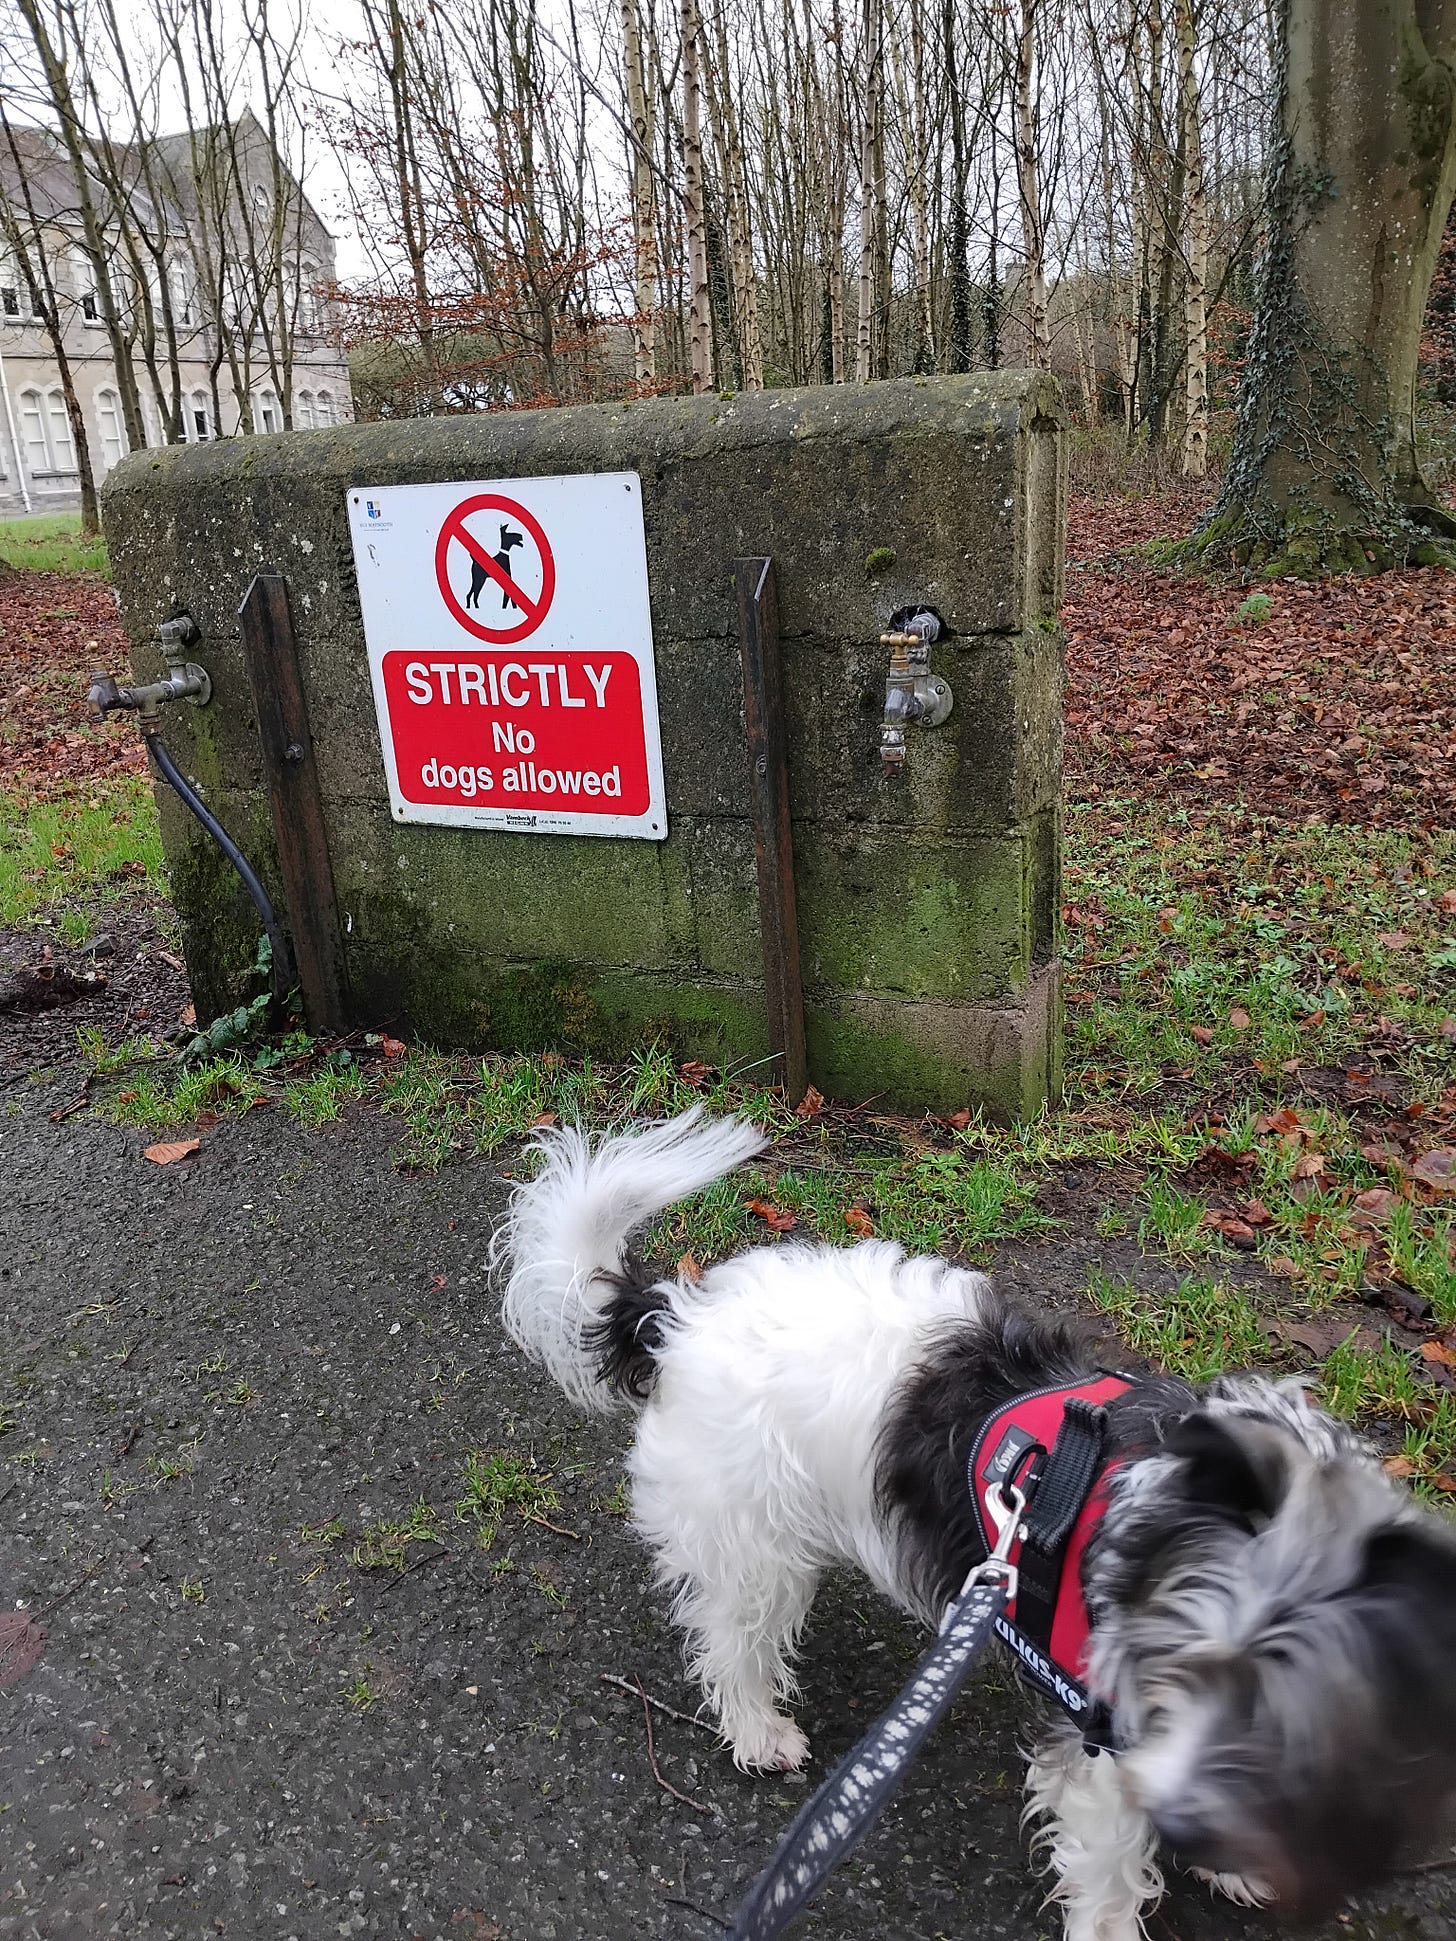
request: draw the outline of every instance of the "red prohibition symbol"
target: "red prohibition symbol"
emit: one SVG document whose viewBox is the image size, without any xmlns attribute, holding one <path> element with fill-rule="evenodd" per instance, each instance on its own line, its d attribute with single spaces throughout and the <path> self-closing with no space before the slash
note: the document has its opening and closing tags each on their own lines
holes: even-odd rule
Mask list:
<svg viewBox="0 0 1456 1941">
<path fill-rule="evenodd" d="M 440 592 L 452 616 L 473 636 L 498 646 L 522 640 L 542 625 L 555 590 L 555 566 L 550 544 L 540 523 L 524 506 L 500 494 L 479 494 L 457 505 L 442 523 L 435 548 L 435 570 Z M 518 584 L 511 571 L 513 549 L 523 546 L 527 536 L 536 546 L 541 565 L 540 593 L 531 596 Z M 500 515 L 499 548 L 494 552 L 466 526 L 466 520 L 477 512 Z M 451 543 L 457 543 L 470 558 L 470 586 L 464 593 L 451 585 L 449 571 Z M 508 613 L 513 607 L 524 617 L 495 626 L 481 615 Z"/>
</svg>

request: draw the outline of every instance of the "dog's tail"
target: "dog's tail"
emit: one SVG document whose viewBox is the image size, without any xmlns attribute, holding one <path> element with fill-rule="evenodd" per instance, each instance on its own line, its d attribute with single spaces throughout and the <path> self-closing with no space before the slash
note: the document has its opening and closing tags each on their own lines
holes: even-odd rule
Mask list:
<svg viewBox="0 0 1456 1941">
<path fill-rule="evenodd" d="M 646 1324 L 669 1305 L 623 1274 L 630 1236 L 670 1204 L 713 1183 L 764 1148 L 768 1136 L 746 1120 L 709 1118 L 697 1107 L 669 1121 L 645 1126 L 592 1144 L 580 1128 L 551 1128 L 534 1143 L 544 1160 L 535 1178 L 515 1190 L 506 1219 L 492 1240 L 492 1263 L 508 1272 L 501 1315 L 507 1332 L 531 1358 L 543 1364 L 567 1394 L 589 1409 L 608 1410 L 621 1392 L 645 1393 L 642 1364 Z"/>
</svg>

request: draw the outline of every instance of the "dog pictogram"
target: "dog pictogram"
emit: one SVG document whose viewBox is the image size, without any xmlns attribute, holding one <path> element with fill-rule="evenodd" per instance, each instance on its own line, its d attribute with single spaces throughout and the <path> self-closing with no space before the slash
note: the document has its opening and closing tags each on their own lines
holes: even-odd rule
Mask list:
<svg viewBox="0 0 1456 1941">
<path fill-rule="evenodd" d="M 500 549 L 491 557 L 508 578 L 511 564 L 510 555 L 511 549 L 524 545 L 524 534 L 513 530 L 504 522 L 500 527 Z M 479 595 L 491 577 L 486 566 L 477 558 L 472 555 L 470 588 L 464 603 L 467 609 L 479 610 Z M 508 584 L 501 587 L 501 605 L 503 609 L 509 605 L 521 610 L 521 602 L 513 594 Z"/>
<path fill-rule="evenodd" d="M 526 638 L 542 625 L 555 592 L 556 570 L 551 545 L 539 520 L 522 503 L 495 492 L 478 494 L 453 507 L 439 526 L 435 552 L 436 579 L 447 610 L 467 632 L 492 645 L 506 645 Z M 487 581 L 493 582 L 501 595 L 498 613 L 487 594 Z M 491 548 L 490 535 L 498 535 L 497 547 Z"/>
</svg>

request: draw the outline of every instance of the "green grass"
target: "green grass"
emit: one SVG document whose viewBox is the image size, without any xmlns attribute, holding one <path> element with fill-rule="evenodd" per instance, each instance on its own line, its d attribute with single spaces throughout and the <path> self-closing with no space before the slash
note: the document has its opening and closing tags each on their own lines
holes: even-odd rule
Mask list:
<svg viewBox="0 0 1456 1941">
<path fill-rule="evenodd" d="M 791 1237 L 816 1237 L 840 1244 L 871 1235 L 895 1241 L 911 1251 L 940 1252 L 981 1259 L 997 1241 L 1048 1230 L 1054 1223 L 1036 1204 L 1036 1183 L 1006 1158 L 986 1158 L 960 1140 L 952 1151 L 906 1155 L 858 1154 L 850 1167 L 835 1163 L 842 1156 L 826 1145 L 823 1167 L 812 1171 L 792 1166 L 772 1173 L 755 1168 L 723 1181 L 665 1215 L 646 1239 L 647 1252 L 657 1257 L 690 1252 L 703 1264 L 747 1244 L 774 1239 L 776 1230 L 746 1203 L 757 1200 L 792 1218 Z"/>
<path fill-rule="evenodd" d="M 1179 1191 L 1155 1177 L 1147 1187 L 1147 1211 L 1138 1224 L 1138 1241 L 1145 1251 L 1156 1251 L 1175 1261 L 1190 1260 L 1209 1253 L 1223 1250 L 1216 1234 L 1204 1225 L 1206 1208 L 1202 1199 Z"/>
<path fill-rule="evenodd" d="M 1450 1044 L 1440 1035 L 1440 1021 L 1456 1004 L 1456 975 L 1435 963 L 1452 922 L 1432 891 L 1456 880 L 1456 836 L 1264 822 L 1217 810 L 1195 818 L 1162 805 L 1112 800 L 1068 809 L 1066 881 L 1070 1083 L 1084 1094 L 1151 1098 L 1164 1088 L 1170 1066 L 1199 1083 L 1234 1062 L 1279 1086 L 1287 1065 L 1340 1065 L 1372 1048 L 1372 1026 L 1383 1016 L 1405 1037 L 1400 1059 L 1423 1095 L 1434 1095 L 1450 1073 Z"/>
<path fill-rule="evenodd" d="M 503 1452 L 481 1451 L 466 1454 L 463 1471 L 463 1492 L 455 1505 L 456 1518 L 476 1523 L 479 1548 L 490 1549 L 506 1516 L 513 1513 L 528 1521 L 548 1517 L 560 1509 L 559 1497 L 547 1477 L 540 1475 L 528 1460 Z"/>
<path fill-rule="evenodd" d="M 0 560 L 24 569 L 67 573 L 94 572 L 109 576 L 109 566 L 104 539 L 100 535 L 82 538 L 79 513 L 61 513 L 0 521 Z"/>
<path fill-rule="evenodd" d="M 1171 1292 L 1152 1292 L 1125 1279 L 1116 1280 L 1097 1271 L 1087 1285 L 1093 1305 L 1108 1317 L 1130 1347 L 1171 1373 L 1199 1383 L 1228 1370 L 1246 1368 L 1268 1358 L 1268 1345 L 1251 1298 L 1241 1289 L 1208 1277 L 1187 1278 Z"/>
<path fill-rule="evenodd" d="M 51 801 L 31 803 L 23 818 L 0 810 L 0 925 L 20 924 L 56 911 L 66 934 L 79 941 L 90 920 L 74 911 L 62 911 L 60 905 L 115 897 L 145 880 L 152 889 L 166 893 L 165 867 L 154 801 L 146 779 L 126 777 L 109 783 L 104 803 Z"/>
<path fill-rule="evenodd" d="M 437 1516 L 425 1499 L 420 1498 L 404 1518 L 382 1519 L 365 1526 L 352 1553 L 352 1561 L 360 1569 L 402 1570 L 407 1563 L 409 1547 L 414 1544 L 440 1541 Z"/>
</svg>

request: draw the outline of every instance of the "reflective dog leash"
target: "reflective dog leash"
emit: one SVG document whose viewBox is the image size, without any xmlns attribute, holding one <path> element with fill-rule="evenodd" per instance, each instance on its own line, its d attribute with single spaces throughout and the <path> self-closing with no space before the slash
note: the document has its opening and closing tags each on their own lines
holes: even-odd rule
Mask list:
<svg viewBox="0 0 1456 1941">
<path fill-rule="evenodd" d="M 1017 1570 L 1008 1557 L 1022 1530 L 1021 1518 L 1026 1499 L 1020 1490 L 995 1487 L 987 1499 L 999 1529 L 991 1555 L 973 1569 L 944 1617 L 939 1638 L 924 1656 L 900 1694 L 799 1811 L 774 1858 L 740 1906 L 730 1931 L 731 1941 L 771 1941 L 796 1917 L 826 1878 L 868 1832 L 899 1785 L 910 1763 L 948 1710 L 975 1661 L 994 1636 L 996 1622 L 1016 1593 Z"/>
</svg>

